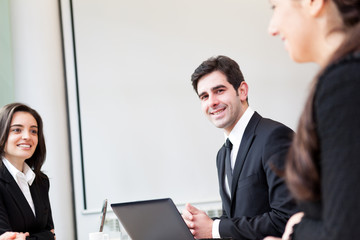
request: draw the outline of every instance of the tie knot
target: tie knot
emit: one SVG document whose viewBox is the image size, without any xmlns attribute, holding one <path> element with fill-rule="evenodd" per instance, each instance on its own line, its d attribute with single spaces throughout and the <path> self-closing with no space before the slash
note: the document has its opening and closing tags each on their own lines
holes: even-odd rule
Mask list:
<svg viewBox="0 0 360 240">
<path fill-rule="evenodd" d="M 232 144 L 230 140 L 228 139 L 230 138 L 227 138 L 225 143 L 225 147 L 230 149 L 231 151 L 232 147 Z"/>
</svg>

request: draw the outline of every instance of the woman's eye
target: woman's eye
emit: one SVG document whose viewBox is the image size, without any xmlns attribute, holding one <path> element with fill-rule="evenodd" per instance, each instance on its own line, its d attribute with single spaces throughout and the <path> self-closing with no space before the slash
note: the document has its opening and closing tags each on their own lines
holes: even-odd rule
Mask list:
<svg viewBox="0 0 360 240">
<path fill-rule="evenodd" d="M 39 134 L 38 133 L 38 131 L 36 130 L 31 130 L 30 132 L 35 135 Z"/>
<path fill-rule="evenodd" d="M 277 9 L 276 8 L 276 3 L 270 3 L 270 8 L 273 10 Z"/>
<path fill-rule="evenodd" d="M 15 128 L 11 130 L 12 132 L 19 133 L 21 132 L 21 129 L 19 128 Z"/>
</svg>

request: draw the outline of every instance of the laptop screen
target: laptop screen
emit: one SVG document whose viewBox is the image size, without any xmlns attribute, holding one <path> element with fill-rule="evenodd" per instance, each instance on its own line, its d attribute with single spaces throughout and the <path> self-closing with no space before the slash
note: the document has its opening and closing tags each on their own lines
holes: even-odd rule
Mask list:
<svg viewBox="0 0 360 240">
<path fill-rule="evenodd" d="M 112 209 L 131 238 L 133 240 L 194 240 L 194 238 L 184 221 L 178 210 L 173 202 L 169 197 L 165 199 L 160 199 L 144 201 L 111 204 Z"/>
</svg>

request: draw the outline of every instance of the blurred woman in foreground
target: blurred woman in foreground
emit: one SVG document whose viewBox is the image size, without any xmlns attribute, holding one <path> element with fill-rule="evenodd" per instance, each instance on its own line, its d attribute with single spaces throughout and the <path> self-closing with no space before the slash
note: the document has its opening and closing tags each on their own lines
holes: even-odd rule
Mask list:
<svg viewBox="0 0 360 240">
<path fill-rule="evenodd" d="M 298 201 L 303 212 L 295 214 L 289 221 L 282 239 L 331 240 L 358 239 L 360 235 L 360 173 L 360 50 L 360 0 L 270 0 L 273 10 L 273 14 L 269 27 L 270 34 L 281 38 L 291 58 L 297 62 L 316 62 L 322 69 L 315 78 L 303 112 L 300 119 L 297 133 L 290 150 L 285 172 L 288 187 Z M 277 239 L 269 236 L 266 240 Z"/>
</svg>

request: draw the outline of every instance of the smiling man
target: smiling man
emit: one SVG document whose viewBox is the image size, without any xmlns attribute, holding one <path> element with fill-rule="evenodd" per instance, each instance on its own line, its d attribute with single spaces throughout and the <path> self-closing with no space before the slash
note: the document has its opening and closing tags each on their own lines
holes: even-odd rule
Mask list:
<svg viewBox="0 0 360 240">
<path fill-rule="evenodd" d="M 216 161 L 218 173 L 220 193 L 223 207 L 223 215 L 218 219 L 211 219 L 203 212 L 188 203 L 182 215 L 195 238 L 229 238 L 241 240 L 250 239 L 262 239 L 266 236 L 271 235 L 281 236 L 283 232 L 288 219 L 296 210 L 295 204 L 290 196 L 283 179 L 278 176 L 273 170 L 283 168 L 285 158 L 293 136 L 293 131 L 284 125 L 269 119 L 263 118 L 249 107 L 248 100 L 248 87 L 237 63 L 226 56 L 218 56 L 205 61 L 196 69 L 191 78 L 193 86 L 200 99 L 202 111 L 215 126 L 224 130 L 225 143 L 218 152 Z"/>
</svg>

